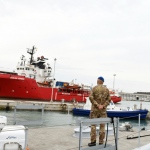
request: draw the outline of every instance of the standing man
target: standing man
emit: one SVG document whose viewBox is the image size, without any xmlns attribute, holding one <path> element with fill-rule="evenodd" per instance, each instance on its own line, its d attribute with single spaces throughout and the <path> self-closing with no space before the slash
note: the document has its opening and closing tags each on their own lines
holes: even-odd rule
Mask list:
<svg viewBox="0 0 150 150">
<path fill-rule="evenodd" d="M 110 102 L 111 101 L 109 91 L 103 84 L 104 82 L 104 78 L 100 76 L 101 77 L 98 77 L 97 81 L 97 85 L 93 88 L 89 97 L 90 100 L 92 104 L 90 115 L 90 117 L 91 119 L 96 118 L 106 118 L 107 116 L 107 114 L 106 109 Z M 88 144 L 88 146 L 95 146 L 96 144 L 96 125 L 92 125 L 91 128 L 91 134 L 90 132 L 91 139 L 91 143 Z M 104 143 L 105 133 L 105 124 L 100 124 L 99 140 L 99 144 L 103 144 Z"/>
</svg>

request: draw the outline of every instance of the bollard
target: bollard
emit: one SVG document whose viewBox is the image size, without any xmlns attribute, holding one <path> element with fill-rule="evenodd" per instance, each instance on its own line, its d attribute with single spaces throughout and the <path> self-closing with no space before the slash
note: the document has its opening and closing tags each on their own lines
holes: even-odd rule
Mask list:
<svg viewBox="0 0 150 150">
<path fill-rule="evenodd" d="M 61 101 L 63 104 L 65 100 L 63 99 L 61 99 Z"/>
<path fill-rule="evenodd" d="M 140 109 L 142 109 L 142 101 L 140 104 Z"/>
<path fill-rule="evenodd" d="M 7 103 L 6 110 L 7 111 L 11 110 L 10 109 L 9 103 Z"/>
<path fill-rule="evenodd" d="M 134 104 L 134 110 L 137 110 L 137 106 L 138 105 Z"/>
</svg>

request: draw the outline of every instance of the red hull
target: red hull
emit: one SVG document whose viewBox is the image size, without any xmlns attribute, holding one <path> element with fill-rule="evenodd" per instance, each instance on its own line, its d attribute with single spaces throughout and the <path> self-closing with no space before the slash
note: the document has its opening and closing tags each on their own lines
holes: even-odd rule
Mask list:
<svg viewBox="0 0 150 150">
<path fill-rule="evenodd" d="M 111 96 L 111 99 L 114 103 L 121 102 L 121 97 L 119 96 L 120 97 L 116 96 Z"/>
<path fill-rule="evenodd" d="M 63 99 L 66 101 L 70 102 L 74 100 L 78 101 L 79 102 L 85 102 L 86 100 L 85 96 L 86 98 L 89 94 L 89 91 L 76 91 L 72 92 L 58 91 L 58 88 L 47 87 L 43 87 L 39 86 L 38 85 L 34 79 L 24 77 L 24 76 L 15 75 L 11 74 L 0 74 L 0 96 L 1 98 L 20 99 L 40 100 L 45 101 L 50 101 L 51 99 L 55 101 L 62 101 Z M 53 97 L 52 94 L 52 90 L 53 92 Z"/>
<path fill-rule="evenodd" d="M 69 92 L 64 90 L 63 91 L 57 88 L 48 87 L 44 86 L 43 87 L 38 85 L 34 79 L 28 78 L 14 74 L 12 74 L 0 73 L 0 98 L 18 99 L 35 100 L 46 101 L 50 101 L 51 99 L 54 101 L 61 101 L 63 100 L 67 102 L 74 102 L 72 101 L 81 102 L 86 102 L 86 97 L 90 96 L 89 95 L 89 91 L 75 89 Z M 115 103 L 119 102 L 121 101 L 121 97 L 113 96 L 111 96 L 112 101 Z M 53 91 L 53 96 L 52 94 Z"/>
</svg>

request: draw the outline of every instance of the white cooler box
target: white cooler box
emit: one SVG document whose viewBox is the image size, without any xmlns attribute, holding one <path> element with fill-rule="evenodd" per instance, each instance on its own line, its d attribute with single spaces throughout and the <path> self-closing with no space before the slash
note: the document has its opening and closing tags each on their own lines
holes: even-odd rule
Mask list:
<svg viewBox="0 0 150 150">
<path fill-rule="evenodd" d="M 0 133 L 0 150 L 18 150 L 20 146 L 20 148 L 21 150 L 25 150 L 27 145 L 27 128 L 24 128 L 26 127 L 20 125 L 19 127 L 19 125 L 7 126 L 7 125 L 3 127 Z"/>
<path fill-rule="evenodd" d="M 7 117 L 3 116 L 0 116 L 0 129 L 4 127 L 5 124 L 6 126 L 7 122 Z"/>
</svg>

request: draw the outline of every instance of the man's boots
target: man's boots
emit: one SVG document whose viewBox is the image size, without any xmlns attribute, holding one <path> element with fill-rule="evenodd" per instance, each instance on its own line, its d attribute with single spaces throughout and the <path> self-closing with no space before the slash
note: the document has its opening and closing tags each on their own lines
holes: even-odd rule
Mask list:
<svg viewBox="0 0 150 150">
<path fill-rule="evenodd" d="M 94 142 L 88 143 L 88 146 L 91 147 L 92 146 L 96 146 L 96 141 Z"/>
</svg>

